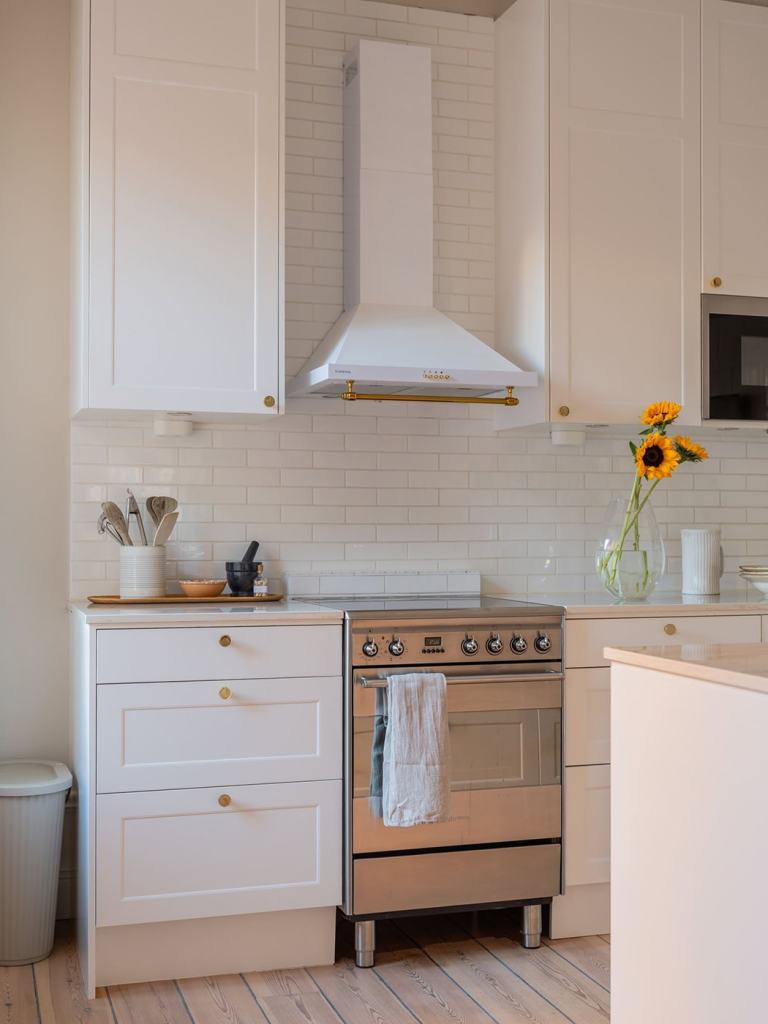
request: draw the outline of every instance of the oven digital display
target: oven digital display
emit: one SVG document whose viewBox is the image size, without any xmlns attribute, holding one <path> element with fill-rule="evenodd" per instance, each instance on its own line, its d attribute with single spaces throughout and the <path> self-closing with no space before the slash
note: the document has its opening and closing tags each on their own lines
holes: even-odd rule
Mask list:
<svg viewBox="0 0 768 1024">
<path fill-rule="evenodd" d="M 430 636 L 424 638 L 424 647 L 438 647 L 442 646 L 442 637 L 438 636 Z"/>
</svg>

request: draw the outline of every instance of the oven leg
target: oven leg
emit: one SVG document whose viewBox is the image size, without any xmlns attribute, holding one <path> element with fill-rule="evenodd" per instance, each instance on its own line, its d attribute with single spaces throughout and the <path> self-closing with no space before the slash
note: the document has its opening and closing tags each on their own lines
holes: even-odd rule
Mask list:
<svg viewBox="0 0 768 1024">
<path fill-rule="evenodd" d="M 522 946 L 529 949 L 538 948 L 541 943 L 542 919 L 542 908 L 540 904 L 523 906 L 522 942 Z"/>
<path fill-rule="evenodd" d="M 369 968 L 374 966 L 375 943 L 375 920 L 355 922 L 355 961 L 357 967 Z"/>
</svg>

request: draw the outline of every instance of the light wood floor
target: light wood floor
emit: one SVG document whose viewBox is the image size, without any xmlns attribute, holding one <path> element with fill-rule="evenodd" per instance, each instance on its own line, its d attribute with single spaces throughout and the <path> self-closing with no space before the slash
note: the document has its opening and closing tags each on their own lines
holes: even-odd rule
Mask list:
<svg viewBox="0 0 768 1024">
<path fill-rule="evenodd" d="M 83 999 L 78 965 L 69 930 L 62 927 L 51 958 L 29 967 L 0 968 L 0 1024 L 303 1024 L 500 1024 L 606 1024 L 609 1020 L 609 979 L 610 947 L 607 935 L 547 942 L 538 950 L 523 950 L 517 939 L 519 924 L 516 914 L 494 913 L 405 919 L 378 927 L 376 968 L 356 970 L 350 951 L 351 929 L 340 923 L 338 961 L 334 966 L 111 987 L 98 991 L 95 1001 Z"/>
</svg>

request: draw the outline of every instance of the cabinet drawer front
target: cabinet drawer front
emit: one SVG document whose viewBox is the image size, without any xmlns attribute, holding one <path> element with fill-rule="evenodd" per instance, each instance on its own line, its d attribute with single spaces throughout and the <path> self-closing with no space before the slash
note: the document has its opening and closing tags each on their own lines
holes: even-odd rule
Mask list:
<svg viewBox="0 0 768 1024">
<path fill-rule="evenodd" d="M 569 767 L 565 769 L 564 802 L 564 817 L 565 887 L 608 882 L 610 878 L 610 769 L 608 765 L 596 766 Z"/>
<path fill-rule="evenodd" d="M 97 636 L 97 683 L 139 682 L 212 679 L 224 680 L 285 677 L 336 676 L 341 674 L 342 635 L 340 626 L 324 625 L 223 627 L 185 627 L 149 629 L 99 629 Z"/>
<path fill-rule="evenodd" d="M 116 684 L 97 688 L 97 790 L 102 793 L 207 786 L 341 779 L 342 723 L 342 677 L 302 679 L 188 682 Z"/>
<path fill-rule="evenodd" d="M 603 653 L 606 646 L 629 647 L 711 643 L 739 643 L 760 642 L 761 636 L 760 619 L 758 615 L 724 616 L 706 616 L 649 617 L 583 620 L 569 620 L 566 627 L 566 664 L 568 668 L 601 666 L 608 664 Z"/>
<path fill-rule="evenodd" d="M 227 791 L 229 806 L 220 806 L 221 789 L 208 789 L 102 795 L 97 798 L 97 926 L 107 926 L 337 905 L 341 897 L 341 781 L 234 787 Z"/>
<path fill-rule="evenodd" d="M 569 669 L 566 675 L 564 691 L 565 738 L 564 749 L 566 766 L 610 764 L 610 667 Z"/>
</svg>

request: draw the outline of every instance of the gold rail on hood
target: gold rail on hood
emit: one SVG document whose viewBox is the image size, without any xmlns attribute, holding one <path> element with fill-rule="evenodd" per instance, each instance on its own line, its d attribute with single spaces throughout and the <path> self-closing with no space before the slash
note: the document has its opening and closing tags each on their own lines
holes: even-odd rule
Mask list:
<svg viewBox="0 0 768 1024">
<path fill-rule="evenodd" d="M 401 401 L 434 402 L 494 405 L 515 406 L 519 403 L 519 399 L 513 396 L 513 387 L 509 386 L 506 389 L 506 397 L 454 396 L 428 395 L 382 394 L 355 392 L 354 387 L 354 380 L 346 380 L 347 390 L 339 395 L 343 400 L 352 401 L 362 400 L 379 401 Z"/>
</svg>

